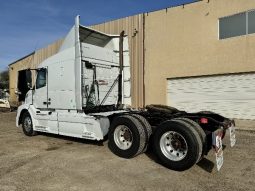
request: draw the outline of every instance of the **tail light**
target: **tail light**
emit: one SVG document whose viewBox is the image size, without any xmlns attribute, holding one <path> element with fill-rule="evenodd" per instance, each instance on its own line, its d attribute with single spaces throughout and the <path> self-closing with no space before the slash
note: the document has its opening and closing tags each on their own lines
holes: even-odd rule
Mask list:
<svg viewBox="0 0 255 191">
<path fill-rule="evenodd" d="M 208 119 L 206 118 L 201 118 L 200 121 L 201 124 L 208 124 Z"/>
</svg>

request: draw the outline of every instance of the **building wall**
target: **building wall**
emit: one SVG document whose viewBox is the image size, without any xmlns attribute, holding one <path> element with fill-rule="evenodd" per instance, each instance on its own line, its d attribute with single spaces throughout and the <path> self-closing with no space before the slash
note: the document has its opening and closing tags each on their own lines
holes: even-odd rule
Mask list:
<svg viewBox="0 0 255 191">
<path fill-rule="evenodd" d="M 218 19 L 227 16 L 255 8 L 255 0 L 206 0 L 185 5 L 128 17 L 96 25 L 90 27 L 100 31 L 111 34 L 118 34 L 124 29 L 129 38 L 131 67 L 131 79 L 132 107 L 142 107 L 148 104 L 167 104 L 167 79 L 172 78 L 233 73 L 250 72 L 255 71 L 255 34 L 219 40 L 218 35 Z M 15 92 L 17 81 L 17 71 L 23 69 L 31 67 L 34 68 L 46 58 L 57 52 L 63 40 L 61 40 L 43 49 L 36 51 L 34 55 L 10 65 L 10 83 L 11 101 L 15 102 L 16 98 Z"/>
<path fill-rule="evenodd" d="M 203 1 L 194 3 L 183 6 L 175 7 L 145 14 L 145 103 L 149 104 L 153 103 L 166 104 L 167 96 L 166 90 L 167 82 L 167 78 L 207 75 L 230 73 L 248 72 L 255 71 L 255 34 L 251 35 L 231 38 L 222 40 L 218 40 L 218 19 L 222 17 L 231 15 L 248 10 L 255 9 L 255 0 L 210 0 L 209 2 L 205 0 Z"/>
<path fill-rule="evenodd" d="M 52 44 L 51 44 L 44 48 L 38 50 L 24 58 L 13 63 L 9 65 L 9 72 L 10 80 L 9 84 L 10 96 L 9 101 L 10 99 L 10 104 L 13 106 L 18 106 L 18 101 L 17 97 L 15 93 L 17 87 L 17 83 L 18 71 L 30 68 L 37 68 L 38 65 L 43 61 L 54 54 L 57 53 L 63 41 L 64 40 L 59 40 Z"/>
<path fill-rule="evenodd" d="M 130 57 L 131 65 L 131 84 L 132 106 L 135 107 L 143 107 L 144 105 L 144 68 L 144 46 L 143 48 L 144 32 L 143 30 L 144 26 L 144 18 L 143 14 L 139 14 L 141 15 L 137 15 L 124 18 L 97 25 L 91 26 L 93 28 L 100 31 L 110 34 L 119 34 L 123 29 L 128 36 L 129 42 Z"/>
</svg>

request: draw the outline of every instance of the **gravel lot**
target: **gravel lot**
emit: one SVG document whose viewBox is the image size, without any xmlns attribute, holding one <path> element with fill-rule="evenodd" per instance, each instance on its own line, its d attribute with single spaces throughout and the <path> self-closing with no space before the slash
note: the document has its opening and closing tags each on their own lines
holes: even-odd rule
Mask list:
<svg viewBox="0 0 255 191">
<path fill-rule="evenodd" d="M 248 131 L 237 131 L 237 143 L 234 148 L 230 148 L 228 140 L 225 140 L 227 146 L 224 151 L 224 164 L 220 172 L 217 172 L 214 163 L 214 156 L 212 152 L 196 166 L 184 172 L 177 172 L 167 169 L 156 162 L 155 158 L 151 152 L 139 156 L 133 159 L 128 160 L 119 158 L 111 153 L 108 149 L 107 142 L 94 142 L 44 134 L 33 137 L 26 137 L 22 132 L 21 128 L 15 128 L 15 117 L 16 113 L 11 113 L 0 113 L 0 190 L 8 191 L 25 190 L 74 190 L 109 190 L 113 191 L 118 190 L 178 190 L 222 190 L 254 190 L 255 186 L 254 176 L 255 178 L 255 133 Z M 240 121 L 239 126 L 243 124 Z"/>
</svg>

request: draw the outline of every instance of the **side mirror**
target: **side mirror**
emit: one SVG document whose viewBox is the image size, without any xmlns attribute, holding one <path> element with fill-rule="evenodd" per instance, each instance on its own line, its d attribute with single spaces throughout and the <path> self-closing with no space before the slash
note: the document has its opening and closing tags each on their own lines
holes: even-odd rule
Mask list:
<svg viewBox="0 0 255 191">
<path fill-rule="evenodd" d="M 27 82 L 27 87 L 30 89 L 32 89 L 32 86 L 30 82 Z"/>
<path fill-rule="evenodd" d="M 15 90 L 15 94 L 17 95 L 21 95 L 21 92 L 19 90 Z"/>
<path fill-rule="evenodd" d="M 30 90 L 32 88 L 32 84 L 31 86 L 32 82 L 32 77 L 31 70 L 26 70 L 26 78 L 27 86 Z"/>
</svg>

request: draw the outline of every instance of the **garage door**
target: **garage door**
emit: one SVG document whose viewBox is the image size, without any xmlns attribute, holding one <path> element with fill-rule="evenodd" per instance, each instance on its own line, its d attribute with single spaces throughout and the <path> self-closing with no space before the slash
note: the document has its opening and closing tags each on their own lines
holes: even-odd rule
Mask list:
<svg viewBox="0 0 255 191">
<path fill-rule="evenodd" d="M 189 112 L 195 112 L 203 110 L 208 110 L 216 112 L 230 118 L 247 119 L 255 119 L 255 74 L 226 75 L 219 76 L 201 77 L 190 78 L 180 79 L 169 79 L 167 87 L 167 100 L 168 104 L 182 110 L 185 110 Z"/>
</svg>

